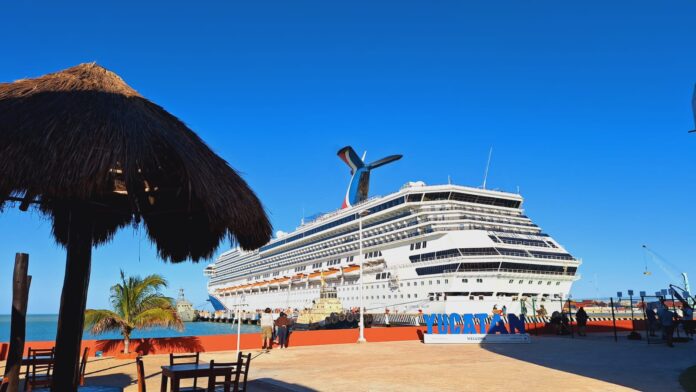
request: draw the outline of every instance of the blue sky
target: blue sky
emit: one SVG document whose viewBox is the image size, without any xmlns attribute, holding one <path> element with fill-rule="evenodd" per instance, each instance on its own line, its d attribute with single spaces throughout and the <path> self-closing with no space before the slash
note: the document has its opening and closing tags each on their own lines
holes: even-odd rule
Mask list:
<svg viewBox="0 0 696 392">
<path fill-rule="evenodd" d="M 696 4 L 680 0 L 665 6 L 654 2 L 469 2 L 454 1 L 258 2 L 212 2 L 203 6 L 187 2 L 116 2 L 111 5 L 94 2 L 70 5 L 35 1 L 0 3 L 3 26 L 0 82 L 36 76 L 92 60 L 120 74 L 135 89 L 182 119 L 244 176 L 262 200 L 276 229 L 293 230 L 303 215 L 338 208 L 349 177 L 346 167 L 334 155 L 345 144 L 368 152 L 368 160 L 392 153 L 404 153 L 404 159 L 372 174 L 372 195 L 392 193 L 407 181 L 422 180 L 431 184 L 446 183 L 448 174 L 456 184 L 480 186 L 489 147 L 495 148 L 488 186 L 514 192 L 519 185 L 528 215 L 584 262 L 579 271 L 584 277 L 573 287 L 574 296 L 608 295 L 627 288 L 654 290 L 665 285 L 669 278 L 652 263 L 652 277 L 644 277 L 644 242 L 660 253 L 678 270 L 695 274 L 696 236 L 696 136 L 685 133 L 694 126 L 689 102 L 696 77 L 695 26 Z M 15 252 L 30 252 L 30 271 L 33 276 L 29 312 L 57 313 L 66 253 L 50 237 L 50 223 L 36 213 L 7 209 L 0 216 L 0 314 L 9 312 L 11 271 Z M 197 307 L 206 301 L 204 263 L 166 264 L 157 258 L 145 235 L 126 228 L 110 243 L 94 250 L 88 307 L 108 306 L 108 288 L 116 281 L 120 267 L 131 273 L 161 273 L 171 281 L 171 296 L 182 286 Z"/>
</svg>

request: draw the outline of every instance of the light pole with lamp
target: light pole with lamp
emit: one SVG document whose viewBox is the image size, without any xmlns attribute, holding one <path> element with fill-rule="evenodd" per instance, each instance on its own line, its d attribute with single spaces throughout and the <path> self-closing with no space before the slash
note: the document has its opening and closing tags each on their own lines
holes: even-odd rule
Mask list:
<svg viewBox="0 0 696 392">
<path fill-rule="evenodd" d="M 242 294 L 237 302 L 235 313 L 235 318 L 237 323 L 236 352 L 237 358 L 240 352 L 241 322 L 241 306 L 246 305 L 242 303 L 245 301 L 245 296 L 246 295 Z"/>
<path fill-rule="evenodd" d="M 359 219 L 359 249 L 360 271 L 359 277 L 360 281 L 360 289 L 359 330 L 359 334 L 358 343 L 363 343 L 367 342 L 364 335 L 364 296 L 363 263 L 364 265 L 363 248 L 362 223 L 363 217 L 369 215 L 370 211 L 368 210 L 363 210 L 358 213 Z"/>
</svg>

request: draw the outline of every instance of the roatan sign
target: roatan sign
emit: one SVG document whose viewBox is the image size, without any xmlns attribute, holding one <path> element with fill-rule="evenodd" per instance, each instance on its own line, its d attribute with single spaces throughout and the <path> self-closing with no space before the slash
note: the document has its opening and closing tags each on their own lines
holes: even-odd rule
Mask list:
<svg viewBox="0 0 696 392">
<path fill-rule="evenodd" d="M 456 343 L 530 343 L 531 339 L 525 331 L 525 319 L 523 314 L 519 316 L 512 314 L 507 315 L 507 326 L 499 314 L 494 314 L 487 325 L 488 315 L 484 313 L 478 314 L 433 314 L 423 315 L 427 328 L 424 338 L 424 343 L 429 344 Z M 435 326 L 437 333 L 433 333 Z"/>
</svg>

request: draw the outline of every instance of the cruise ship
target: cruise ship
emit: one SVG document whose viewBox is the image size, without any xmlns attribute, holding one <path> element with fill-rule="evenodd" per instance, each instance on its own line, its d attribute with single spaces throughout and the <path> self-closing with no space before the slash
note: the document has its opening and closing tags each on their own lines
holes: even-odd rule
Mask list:
<svg viewBox="0 0 696 392">
<path fill-rule="evenodd" d="M 382 197 L 368 198 L 369 178 L 372 169 L 402 158 L 397 154 L 367 165 L 349 146 L 340 150 L 338 155 L 350 168 L 352 175 L 341 209 L 304 223 L 293 232 L 275 238 L 257 251 L 246 251 L 236 248 L 223 253 L 205 269 L 210 300 L 216 311 L 229 313 L 235 310 L 252 311 L 269 307 L 273 309 L 302 309 L 310 307 L 319 296 L 322 284 L 333 287 L 346 310 L 361 307 L 360 289 L 362 282 L 364 307 L 367 313 L 395 312 L 404 313 L 490 313 L 495 309 L 531 315 L 543 308 L 549 313 L 560 309 L 578 275 L 577 270 L 581 262 L 527 216 L 523 208 L 523 198 L 519 194 L 450 184 L 429 186 L 421 182 L 409 182 L 396 192 Z"/>
</svg>

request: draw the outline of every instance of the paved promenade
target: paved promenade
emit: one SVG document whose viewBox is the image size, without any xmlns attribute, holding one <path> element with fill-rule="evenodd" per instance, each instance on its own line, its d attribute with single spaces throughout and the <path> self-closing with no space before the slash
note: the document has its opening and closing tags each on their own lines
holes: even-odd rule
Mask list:
<svg viewBox="0 0 696 392">
<path fill-rule="evenodd" d="M 618 391 L 634 390 L 651 391 L 679 391 L 678 376 L 683 369 L 696 364 L 695 343 L 683 343 L 672 349 L 662 345 L 650 345 L 623 339 L 617 344 L 608 336 L 591 336 L 587 338 L 551 337 L 533 337 L 533 343 L 525 345 L 425 345 L 417 341 L 296 347 L 285 350 L 273 350 L 269 353 L 253 350 L 250 391 L 496 391 L 509 390 Z M 135 384 L 135 366 L 132 362 L 107 358 L 95 358 L 89 362 L 87 369 L 87 383 L 124 386 L 126 391 L 137 391 Z M 159 367 L 169 361 L 165 354 L 144 357 L 148 391 L 159 391 L 160 379 Z M 234 352 L 201 353 L 202 360 L 231 361 Z"/>
</svg>

